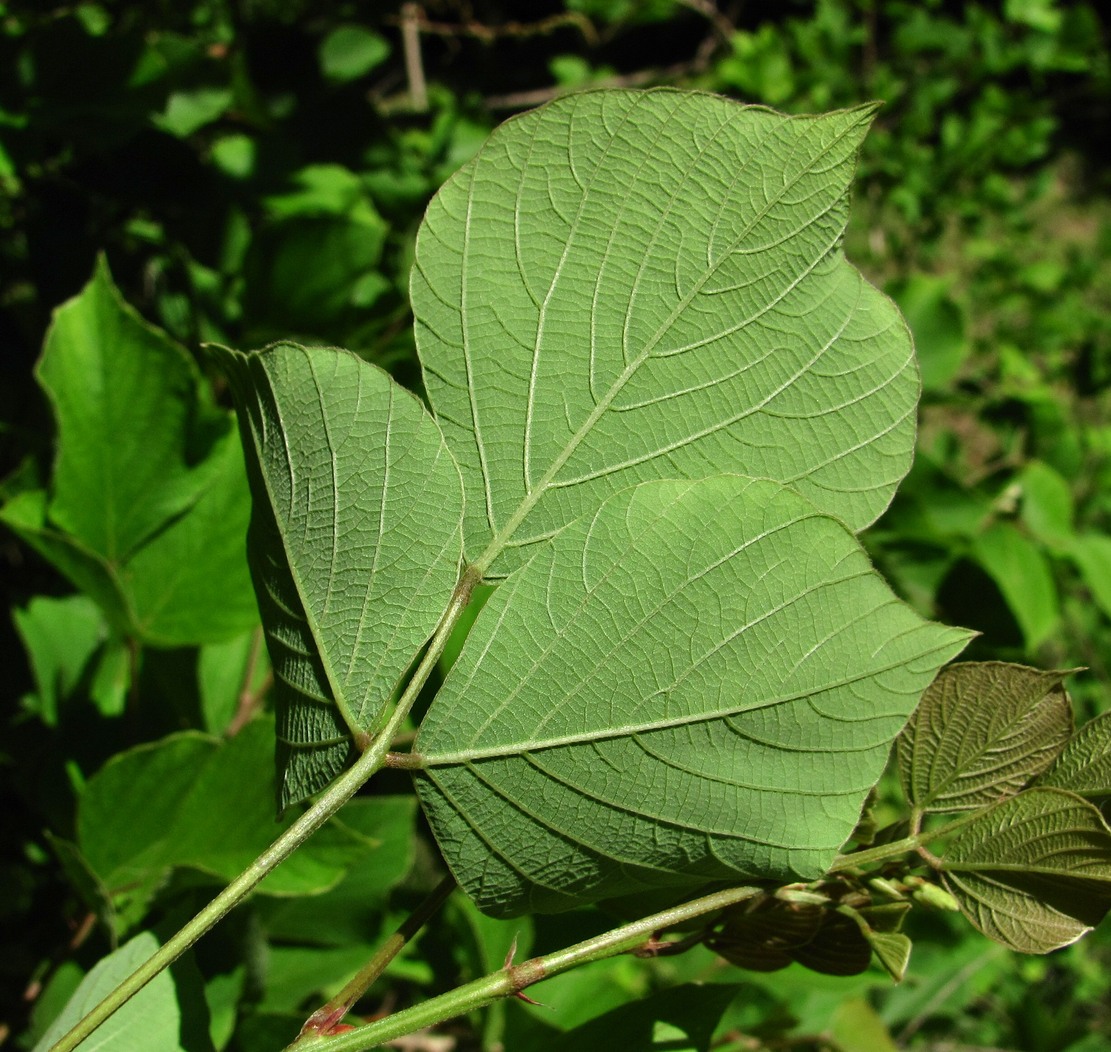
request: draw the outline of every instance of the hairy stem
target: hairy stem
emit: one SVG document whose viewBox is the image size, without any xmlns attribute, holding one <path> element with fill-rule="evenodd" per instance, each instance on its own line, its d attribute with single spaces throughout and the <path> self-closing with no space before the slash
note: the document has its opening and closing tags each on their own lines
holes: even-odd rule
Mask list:
<svg viewBox="0 0 1111 1052">
<path fill-rule="evenodd" d="M 533 984 L 575 967 L 636 949 L 662 931 L 701 916 L 714 913 L 765 891 L 756 887 L 742 887 L 714 893 L 612 930 L 562 950 L 514 965 L 511 961 L 503 969 L 383 1019 L 343 1034 L 296 1042 L 296 1047 L 301 1052 L 325 1041 L 328 1052 L 363 1052 L 400 1037 L 484 1007 L 500 999 L 517 995 Z"/>
<path fill-rule="evenodd" d="M 480 577 L 470 566 L 464 571 L 425 654 L 390 718 L 352 767 L 339 776 L 308 809 L 245 870 L 67 1033 L 49 1052 L 71 1052 L 127 1001 L 176 960 L 254 890 L 261 881 L 328 821 L 384 763 L 387 752 L 421 689 L 430 676 Z"/>
</svg>

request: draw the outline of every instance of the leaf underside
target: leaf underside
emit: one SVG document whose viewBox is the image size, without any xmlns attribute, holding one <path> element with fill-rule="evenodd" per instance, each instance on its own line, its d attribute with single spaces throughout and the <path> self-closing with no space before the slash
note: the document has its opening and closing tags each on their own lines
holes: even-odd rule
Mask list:
<svg viewBox="0 0 1111 1052">
<path fill-rule="evenodd" d="M 418 346 L 429 399 L 462 472 L 467 498 L 464 532 L 467 557 L 490 577 L 505 577 L 566 523 L 593 510 L 608 496 L 640 481 L 732 472 L 784 481 L 858 530 L 879 516 L 911 463 L 919 382 L 908 331 L 892 302 L 866 283 L 841 253 L 850 178 L 874 105 L 815 117 L 788 117 L 699 92 L 610 90 L 568 97 L 505 123 L 433 199 L 419 233 L 411 288 Z"/>
<path fill-rule="evenodd" d="M 944 884 L 972 924 L 989 937 L 1022 953 L 1045 953 L 1075 941 L 1101 922 L 1111 904 L 1111 832 L 1095 807 L 1071 793 L 1052 788 L 1031 788 L 977 815 L 953 837 L 941 859 L 941 872 Z"/>
<path fill-rule="evenodd" d="M 866 795 L 881 773 L 892 741 L 939 666 L 961 649 L 969 634 L 923 621 L 896 598 L 873 570 L 852 532 L 795 493 L 771 481 L 720 475 L 700 482 L 648 482 L 610 498 L 597 512 L 570 525 L 494 593 L 422 724 L 415 748 L 428 766 L 418 778 L 418 792 L 449 865 L 480 908 L 499 915 L 567 909 L 601 897 L 741 877 L 804 880 L 824 873 L 857 821 Z"/>
<path fill-rule="evenodd" d="M 397 684 L 435 628 L 456 584 L 461 556 L 462 495 L 459 474 L 435 422 L 418 400 L 377 369 L 345 351 L 280 344 L 249 356 L 221 349 L 214 350 L 235 389 L 253 496 L 249 556 L 274 671 L 278 713 L 279 802 L 282 807 L 319 791 L 345 767 L 357 738 L 373 734 Z"/>
</svg>

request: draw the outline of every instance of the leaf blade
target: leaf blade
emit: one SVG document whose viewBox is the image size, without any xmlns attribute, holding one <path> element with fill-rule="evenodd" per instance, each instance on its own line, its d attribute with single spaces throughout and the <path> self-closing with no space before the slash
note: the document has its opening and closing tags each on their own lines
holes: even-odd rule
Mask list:
<svg viewBox="0 0 1111 1052">
<path fill-rule="evenodd" d="M 215 350 L 235 388 L 254 499 L 248 550 L 275 674 L 279 709 L 279 797 L 283 806 L 317 792 L 344 768 L 356 741 L 372 735 L 415 652 L 428 640 L 448 602 L 459 573 L 462 493 L 458 472 L 437 425 L 418 400 L 377 369 L 347 352 L 280 344 L 251 355 Z"/>
<path fill-rule="evenodd" d="M 650 482 L 610 498 L 594 516 L 575 521 L 494 593 L 423 722 L 415 748 L 425 763 L 417 788 L 451 868 L 480 907 L 496 913 L 565 908 L 597 897 L 748 875 L 790 880 L 822 874 L 856 823 L 866 794 L 882 770 L 892 740 L 937 667 L 963 645 L 967 634 L 921 622 L 881 583 L 849 530 L 786 488 L 769 481 L 720 476 L 698 482 Z"/>
<path fill-rule="evenodd" d="M 738 471 L 788 482 L 859 529 L 880 514 L 909 465 L 919 384 L 908 332 L 894 307 L 839 255 L 853 161 L 874 108 L 798 120 L 696 93 L 611 91 L 576 95 L 504 124 L 435 198 L 420 229 L 411 287 L 419 352 L 429 397 L 462 470 L 469 499 L 464 537 L 469 559 L 498 578 L 526 560 L 529 549 L 612 493 L 643 480 Z"/>
</svg>

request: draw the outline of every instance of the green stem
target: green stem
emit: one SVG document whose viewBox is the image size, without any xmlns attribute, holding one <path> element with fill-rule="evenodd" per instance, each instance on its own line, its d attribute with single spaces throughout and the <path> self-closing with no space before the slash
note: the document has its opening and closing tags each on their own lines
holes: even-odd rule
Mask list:
<svg viewBox="0 0 1111 1052">
<path fill-rule="evenodd" d="M 868 849 L 837 856 L 829 872 L 841 872 L 868 865 L 889 861 L 925 847 L 928 843 L 940 837 L 951 834 L 976 818 L 979 812 L 971 812 L 931 830 L 920 830 L 905 838 Z M 931 865 L 935 865 L 937 860 L 927 853 L 924 857 Z"/>
<path fill-rule="evenodd" d="M 469 566 L 463 573 L 427 650 L 388 721 L 351 768 L 338 777 L 311 806 L 246 869 L 160 948 L 157 952 L 122 982 L 53 1046 L 50 1052 L 71 1052 L 127 1001 L 176 960 L 253 891 L 261 881 L 328 821 L 384 763 L 391 742 L 401 727 L 420 691 L 429 678 L 480 577 Z"/>
<path fill-rule="evenodd" d="M 714 893 L 612 930 L 559 951 L 514 965 L 510 962 L 502 969 L 417 1005 L 349 1032 L 295 1043 L 300 1052 L 319 1046 L 329 1052 L 366 1052 L 387 1042 L 484 1007 L 500 999 L 515 996 L 530 985 L 575 967 L 636 949 L 661 931 L 704 915 L 717 912 L 736 903 L 763 893 L 765 888 L 742 887 Z M 660 947 L 653 947 L 646 955 L 655 955 Z"/>
</svg>

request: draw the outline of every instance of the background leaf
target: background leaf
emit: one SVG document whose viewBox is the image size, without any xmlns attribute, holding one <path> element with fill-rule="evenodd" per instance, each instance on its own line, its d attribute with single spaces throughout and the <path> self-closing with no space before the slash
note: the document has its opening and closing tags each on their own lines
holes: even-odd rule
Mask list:
<svg viewBox="0 0 1111 1052">
<path fill-rule="evenodd" d="M 78 1046 L 79 1052 L 93 1052 L 98 1049 L 110 1049 L 114 1052 L 197 1052 L 181 1041 L 182 1014 L 172 973 L 165 970 L 120 1009 L 91 1036 Z M 57 1018 L 34 1047 L 34 1052 L 46 1052 L 77 1022 L 156 951 L 159 944 L 152 934 L 144 932 L 101 960 L 83 979 Z"/>
<path fill-rule="evenodd" d="M 235 389 L 253 494 L 249 554 L 272 663 L 279 710 L 279 798 L 282 806 L 320 791 L 345 765 L 353 750 L 353 737 L 373 734 L 395 688 L 442 615 L 457 580 L 460 558 L 461 483 L 438 427 L 419 401 L 381 371 L 345 351 L 280 344 L 250 356 L 222 349 L 215 350 Z"/>
<path fill-rule="evenodd" d="M 940 869 L 944 883 L 972 924 L 990 938 L 1022 953 L 1045 953 L 1075 941 L 1101 921 L 1111 906 L 1111 834 L 1095 807 L 1074 795 L 1057 789 L 1033 787 L 977 815 L 956 833 L 941 856 Z"/>
<path fill-rule="evenodd" d="M 418 789 L 442 850 L 458 881 L 483 909 L 496 914 L 560 910 L 588 901 L 655 887 L 752 876 L 789 880 L 822 875 L 857 822 L 866 795 L 882 771 L 892 741 L 937 667 L 962 648 L 968 633 L 921 621 L 875 574 L 851 532 L 796 494 L 770 481 L 720 476 L 698 482 L 650 482 L 610 498 L 597 513 L 566 528 L 491 597 L 421 726 L 415 749 L 430 767 L 419 774 Z"/>
<path fill-rule="evenodd" d="M 910 464 L 918 383 L 908 332 L 895 307 L 844 260 L 840 248 L 855 157 L 875 109 L 869 106 L 818 117 L 791 118 L 705 94 L 665 91 L 580 93 L 504 124 L 434 198 L 420 230 L 411 287 L 419 351 L 429 398 L 461 468 L 468 497 L 464 539 L 469 560 L 502 577 L 526 559 L 533 546 L 622 487 L 651 478 L 699 477 L 729 470 L 786 482 L 859 529 L 881 513 Z"/>
<path fill-rule="evenodd" d="M 1072 707 L 1062 683 L 1069 671 L 1047 672 L 1007 662 L 958 663 L 942 670 L 924 694 L 920 704 L 897 741 L 897 756 L 905 794 L 913 806 L 927 812 L 953 812 L 981 808 L 1016 793 L 1051 764 L 1068 740 L 1073 728 Z"/>
<path fill-rule="evenodd" d="M 228 881 L 249 865 L 296 816 L 291 816 L 278 825 L 273 822 L 271 768 L 273 721 L 260 717 L 226 742 L 188 731 L 117 755 L 90 779 L 80 803 L 78 818 L 78 844 L 89 865 L 113 896 L 125 922 L 174 867 L 189 867 Z M 316 894 L 337 884 L 350 866 L 374 849 L 375 840 L 334 822 L 262 883 L 262 892 L 274 895 Z M 222 816 L 217 828 L 211 823 L 214 814 Z"/>
<path fill-rule="evenodd" d="M 26 492 L 3 507 L 3 520 L 99 604 L 117 632 L 162 647 L 227 639 L 257 622 L 257 612 L 244 560 L 244 538 L 249 512 L 241 449 L 229 414 L 215 409 L 197 368 L 182 348 L 145 322 L 121 300 L 103 260 L 83 292 L 57 310 L 38 368 L 39 381 L 53 404 L 57 426 L 57 455 L 49 492 Z"/>
</svg>

